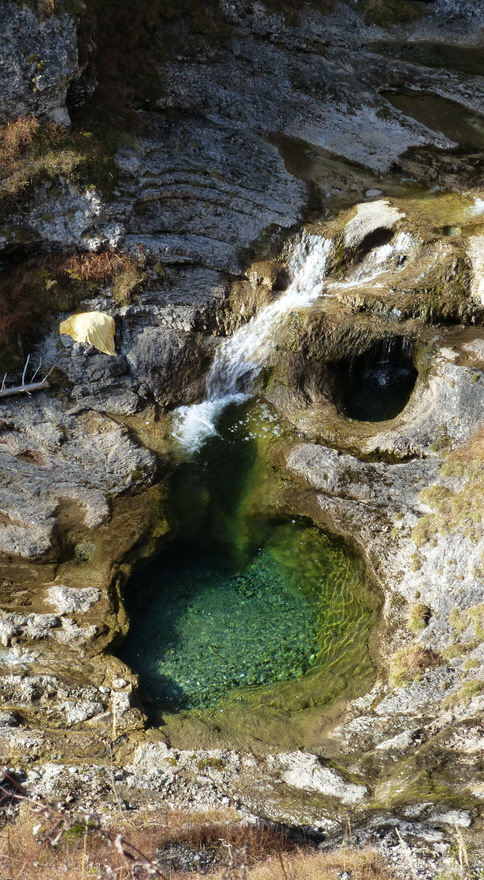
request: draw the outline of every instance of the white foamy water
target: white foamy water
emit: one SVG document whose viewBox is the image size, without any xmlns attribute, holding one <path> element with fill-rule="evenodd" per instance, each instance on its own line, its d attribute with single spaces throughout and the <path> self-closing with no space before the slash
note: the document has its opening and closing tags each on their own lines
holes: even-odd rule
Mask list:
<svg viewBox="0 0 484 880">
<path fill-rule="evenodd" d="M 357 268 L 351 272 L 346 281 L 332 284 L 331 289 L 340 288 L 349 288 L 376 280 L 382 275 L 389 271 L 396 271 L 402 268 L 410 257 L 415 253 L 419 246 L 419 240 L 406 232 L 400 232 L 388 243 L 375 248 L 367 254 Z"/>
<path fill-rule="evenodd" d="M 474 200 L 473 205 L 467 208 L 467 213 L 471 215 L 480 215 L 484 213 L 484 199 L 475 196 Z"/>
<path fill-rule="evenodd" d="M 254 381 L 273 346 L 273 329 L 292 309 L 300 309 L 309 304 L 323 293 L 323 283 L 328 255 L 333 244 L 324 237 L 309 233 L 304 229 L 295 247 L 289 263 L 292 280 L 286 291 L 276 301 L 265 307 L 249 322 L 241 327 L 218 348 L 207 381 L 206 399 L 200 404 L 180 407 L 175 414 L 174 436 L 186 451 L 197 451 L 207 438 L 217 433 L 216 424 L 220 415 L 228 405 L 242 402 L 250 396 Z"/>
</svg>

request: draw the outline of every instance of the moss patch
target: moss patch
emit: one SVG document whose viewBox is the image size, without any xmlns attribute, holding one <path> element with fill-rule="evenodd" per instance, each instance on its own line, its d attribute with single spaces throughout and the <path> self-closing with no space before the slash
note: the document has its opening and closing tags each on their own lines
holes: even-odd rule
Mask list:
<svg viewBox="0 0 484 880">
<path fill-rule="evenodd" d="M 426 8 L 423 3 L 415 2 L 415 0 L 360 0 L 359 7 L 368 21 L 383 27 L 389 27 L 396 24 L 411 22 L 423 16 L 426 12 Z"/>
<path fill-rule="evenodd" d="M 458 691 L 448 696 L 443 702 L 443 708 L 446 709 L 452 708 L 456 706 L 462 706 L 467 707 L 474 696 L 478 696 L 484 692 L 484 680 L 476 679 L 465 681 Z"/>
<path fill-rule="evenodd" d="M 420 497 L 423 502 L 434 508 L 434 511 L 421 517 L 412 532 L 412 537 L 418 548 L 427 543 L 433 543 L 439 535 L 447 535 L 451 533 L 460 533 L 475 543 L 482 537 L 484 521 L 484 431 L 481 429 L 465 444 L 457 450 L 448 454 L 442 468 L 442 476 L 463 478 L 463 487 L 456 491 L 449 489 L 442 485 L 436 485 L 422 491 Z"/>
</svg>

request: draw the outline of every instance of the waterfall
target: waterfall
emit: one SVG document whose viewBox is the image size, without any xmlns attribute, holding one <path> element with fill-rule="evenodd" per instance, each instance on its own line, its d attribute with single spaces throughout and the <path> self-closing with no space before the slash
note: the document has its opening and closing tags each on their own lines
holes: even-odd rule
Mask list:
<svg viewBox="0 0 484 880">
<path fill-rule="evenodd" d="M 174 436 L 186 451 L 197 451 L 208 437 L 217 433 L 216 424 L 218 417 L 229 404 L 242 402 L 250 396 L 254 381 L 273 346 L 273 328 L 291 309 L 299 309 L 309 304 L 322 294 L 327 257 L 332 247 L 332 241 L 303 229 L 289 260 L 289 268 L 292 280 L 287 289 L 276 301 L 265 307 L 250 321 L 241 327 L 218 348 L 208 376 L 206 398 L 202 403 L 178 408 L 175 415 Z"/>
</svg>

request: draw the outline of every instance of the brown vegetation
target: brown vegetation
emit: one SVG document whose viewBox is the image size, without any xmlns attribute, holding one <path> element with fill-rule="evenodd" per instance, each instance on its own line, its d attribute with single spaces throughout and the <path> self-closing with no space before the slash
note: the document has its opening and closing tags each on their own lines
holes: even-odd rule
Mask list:
<svg viewBox="0 0 484 880">
<path fill-rule="evenodd" d="M 15 880 L 76 880 L 94 879 L 145 880 L 150 876 L 173 880 L 203 876 L 209 880 L 335 880 L 345 871 L 354 880 L 392 880 L 378 855 L 372 850 L 357 851 L 346 845 L 333 853 L 322 853 L 310 846 L 296 845 L 284 831 L 264 823 L 251 823 L 238 819 L 229 813 L 185 813 L 168 809 L 103 817 L 60 805 L 54 808 L 45 803 L 33 802 L 18 792 L 8 799 L 4 788 L 4 802 L 10 800 L 10 810 L 21 804 L 16 817 L 7 821 L 0 832 L 0 875 Z"/>
<path fill-rule="evenodd" d="M 111 153 L 106 149 L 104 144 L 92 137 L 90 132 L 81 131 L 73 132 L 53 123 L 39 123 L 32 115 L 11 122 L 0 128 L 0 217 L 8 217 L 9 212 L 18 207 L 33 185 L 41 181 L 50 180 L 56 181 L 61 174 L 72 182 L 104 188 L 114 183 L 116 172 Z"/>
<path fill-rule="evenodd" d="M 15 161 L 31 146 L 33 137 L 39 128 L 39 122 L 32 116 L 27 116 L 10 122 L 0 130 L 0 165 L 4 171 L 11 170 Z"/>
<path fill-rule="evenodd" d="M 99 253 L 86 253 L 70 256 L 52 255 L 28 260 L 0 277 L 0 345 L 2 349 L 0 365 L 4 370 L 11 370 L 23 360 L 26 348 L 34 343 L 43 325 L 59 313 L 75 310 L 84 299 L 95 294 L 101 286 L 110 287 L 114 301 L 119 304 L 127 303 L 145 280 L 141 262 L 136 262 L 125 254 L 109 251 Z"/>
<path fill-rule="evenodd" d="M 390 659 L 388 672 L 390 685 L 395 686 L 401 686 L 419 680 L 427 669 L 439 665 L 440 659 L 440 655 L 430 649 L 415 644 L 400 649 L 395 652 Z"/>
</svg>

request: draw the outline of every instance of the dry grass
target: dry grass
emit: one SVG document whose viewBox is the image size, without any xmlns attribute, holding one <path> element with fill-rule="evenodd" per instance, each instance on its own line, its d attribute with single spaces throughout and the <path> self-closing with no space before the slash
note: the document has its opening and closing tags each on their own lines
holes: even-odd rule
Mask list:
<svg viewBox="0 0 484 880">
<path fill-rule="evenodd" d="M 115 179 L 116 172 L 112 156 L 104 144 L 89 132 L 82 131 L 74 132 L 54 123 L 40 123 L 31 115 L 9 123 L 0 128 L 0 212 L 7 217 L 12 210 L 18 207 L 33 185 L 45 180 L 57 180 L 61 175 L 73 182 L 85 185 L 94 185 L 99 188 L 110 187 Z"/>
<path fill-rule="evenodd" d="M 97 293 L 101 286 L 110 287 L 114 301 L 118 304 L 124 304 L 130 301 L 135 293 L 140 290 L 145 280 L 142 264 L 121 253 L 107 251 L 100 253 L 85 253 L 68 257 L 55 255 L 27 260 L 9 272 L 0 275 L 0 345 L 3 349 L 0 366 L 4 371 L 17 367 L 35 342 L 43 325 L 61 312 L 73 311 L 84 299 Z"/>
<path fill-rule="evenodd" d="M 39 122 L 32 116 L 28 116 L 9 123 L 0 130 L 0 165 L 4 170 L 12 169 L 14 164 L 25 152 L 31 145 L 35 134 L 39 128 Z"/>
<path fill-rule="evenodd" d="M 411 632 L 416 633 L 425 629 L 429 622 L 431 617 L 431 609 L 425 603 L 415 603 L 410 609 L 407 618 L 407 627 Z"/>
<path fill-rule="evenodd" d="M 388 672 L 389 682 L 391 686 L 401 686 L 419 680 L 427 669 L 438 665 L 440 661 L 440 657 L 436 652 L 418 645 L 410 645 L 409 647 L 405 647 L 398 650 L 391 656 L 388 666 Z"/>
<path fill-rule="evenodd" d="M 53 808 L 46 804 L 35 803 L 17 793 L 11 803 L 10 810 L 20 803 L 17 815 L 0 829 L 0 876 L 12 880 L 118 880 L 148 880 L 148 876 L 173 880 L 203 876 L 210 880 L 336 880 L 345 872 L 354 880 L 392 880 L 378 854 L 371 850 L 358 850 L 345 846 L 332 853 L 322 853 L 309 846 L 296 846 L 285 833 L 274 826 L 242 822 L 229 813 L 187 813 L 168 809 L 156 812 L 148 811 L 104 819 L 62 806 Z M 201 868 L 190 870 L 190 858 L 199 855 Z M 178 864 L 169 857 L 174 853 L 179 854 Z"/>
<path fill-rule="evenodd" d="M 99 253 L 87 253 L 71 257 L 62 266 L 60 270 L 81 284 L 112 285 L 112 297 L 119 306 L 129 303 L 136 292 L 140 290 L 147 276 L 142 271 L 142 262 L 136 262 L 127 255 L 110 251 Z"/>
<path fill-rule="evenodd" d="M 333 853 L 298 853 L 284 857 L 282 865 L 280 859 L 272 857 L 248 872 L 249 880 L 338 880 L 345 874 L 353 880 L 391 880 L 392 876 L 384 866 L 381 857 L 372 849 L 356 850 L 349 847 L 344 847 Z"/>
</svg>

